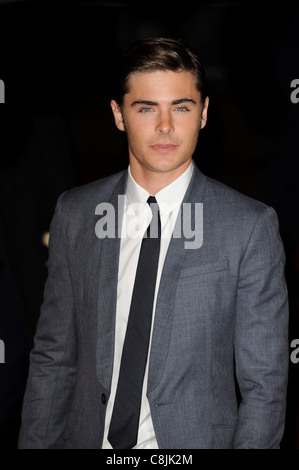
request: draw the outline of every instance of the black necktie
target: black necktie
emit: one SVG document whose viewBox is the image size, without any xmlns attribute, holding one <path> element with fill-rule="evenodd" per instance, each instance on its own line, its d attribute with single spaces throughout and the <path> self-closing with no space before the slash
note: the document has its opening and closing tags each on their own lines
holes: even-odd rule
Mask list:
<svg viewBox="0 0 299 470">
<path fill-rule="evenodd" d="M 133 448 L 137 442 L 142 389 L 147 359 L 151 326 L 154 295 L 160 247 L 161 229 L 158 205 L 155 198 L 150 196 L 147 201 L 151 208 L 153 214 L 151 222 L 142 240 L 131 303 L 125 339 L 123 348 L 117 389 L 108 437 L 109 441 L 113 448 L 124 449 Z"/>
</svg>

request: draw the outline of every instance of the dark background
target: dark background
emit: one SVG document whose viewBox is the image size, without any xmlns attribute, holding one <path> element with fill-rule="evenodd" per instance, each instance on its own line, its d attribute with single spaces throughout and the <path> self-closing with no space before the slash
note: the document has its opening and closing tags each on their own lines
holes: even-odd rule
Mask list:
<svg viewBox="0 0 299 470">
<path fill-rule="evenodd" d="M 48 231 L 57 198 L 65 189 L 106 176 L 127 167 L 128 161 L 125 136 L 115 128 L 109 105 L 119 52 L 133 40 L 149 36 L 163 36 L 179 38 L 196 50 L 205 65 L 210 89 L 210 106 L 207 126 L 200 135 L 195 161 L 204 173 L 274 207 L 278 214 L 287 257 L 286 272 L 290 301 L 290 339 L 299 338 L 298 315 L 299 241 L 298 190 L 299 105 L 291 102 L 291 80 L 299 78 L 298 61 L 299 34 L 297 24 L 299 13 L 298 2 L 285 0 L 281 2 L 246 1 L 138 2 L 123 1 L 111 2 L 90 1 L 80 2 L 12 1 L 0 1 L 0 77 L 5 83 L 5 103 L 0 108 L 0 337 L 5 343 L 6 363 L 0 365 L 0 448 L 16 449 L 22 400 L 27 374 L 28 358 L 39 313 L 47 271 L 48 248 L 42 243 L 42 235 Z M 287 417 L 282 447 L 288 449 L 299 448 L 299 364 L 290 363 Z"/>
</svg>

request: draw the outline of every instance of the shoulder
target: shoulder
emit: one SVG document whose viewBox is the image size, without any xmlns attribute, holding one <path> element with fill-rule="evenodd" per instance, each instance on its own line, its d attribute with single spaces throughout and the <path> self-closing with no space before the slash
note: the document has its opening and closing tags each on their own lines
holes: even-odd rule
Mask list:
<svg viewBox="0 0 299 470">
<path fill-rule="evenodd" d="M 277 254 L 282 252 L 282 244 L 279 229 L 279 221 L 275 210 L 271 207 L 263 202 L 250 197 L 216 180 L 201 174 L 198 175 L 204 188 L 204 194 L 202 199 L 203 205 L 203 225 L 206 236 L 217 242 L 215 246 L 220 246 L 224 248 L 226 246 L 233 247 L 235 254 L 240 248 L 240 253 L 244 254 L 247 247 L 251 247 L 257 248 L 262 259 L 268 253 L 269 259 L 273 260 Z"/>
<path fill-rule="evenodd" d="M 202 199 L 203 205 L 203 211 L 206 223 L 209 222 L 214 226 L 230 232 L 243 233 L 250 233 L 255 226 L 268 226 L 268 230 L 272 227 L 276 232 L 278 225 L 278 220 L 277 215 L 274 209 L 263 202 L 255 199 L 238 191 L 219 181 L 202 174 L 197 168 L 195 178 L 195 184 L 204 186 Z"/>
<path fill-rule="evenodd" d="M 201 199 L 205 207 L 214 213 L 218 213 L 223 216 L 237 217 L 241 214 L 254 215 L 258 215 L 265 212 L 268 208 L 267 204 L 248 196 L 229 186 L 217 180 L 205 175 L 196 167 L 195 170 L 193 188 L 193 194 L 201 194 Z"/>
<path fill-rule="evenodd" d="M 211 178 L 207 176 L 207 181 L 205 195 L 205 199 L 208 201 L 212 201 L 214 205 L 217 204 L 221 208 L 229 207 L 231 211 L 247 211 L 251 212 L 256 213 L 264 212 L 268 207 L 264 202 L 257 200 L 242 193 L 237 190 L 232 188 L 221 182 Z"/>
<path fill-rule="evenodd" d="M 108 201 L 111 197 L 111 196 L 115 191 L 119 191 L 120 194 L 125 191 L 125 188 L 127 176 L 127 170 L 125 170 L 106 177 L 81 186 L 75 187 L 61 194 L 58 200 L 57 205 L 61 210 L 69 212 L 70 211 L 74 211 L 78 213 L 86 210 L 92 206 L 93 208 L 99 203 Z"/>
</svg>

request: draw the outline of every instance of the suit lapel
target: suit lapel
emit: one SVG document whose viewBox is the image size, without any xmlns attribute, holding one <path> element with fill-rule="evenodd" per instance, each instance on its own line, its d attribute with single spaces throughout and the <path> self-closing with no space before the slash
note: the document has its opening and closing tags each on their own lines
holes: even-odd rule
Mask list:
<svg viewBox="0 0 299 470">
<path fill-rule="evenodd" d="M 147 390 L 149 394 L 157 385 L 161 379 L 165 365 L 173 322 L 173 317 L 175 296 L 178 278 L 185 258 L 186 251 L 184 244 L 186 240 L 183 234 L 181 238 L 172 238 L 170 242 L 163 269 L 160 284 L 157 300 L 150 356 L 148 384 Z M 198 203 L 202 202 L 207 179 L 195 166 L 193 175 L 183 201 L 183 203 Z M 176 224 L 180 223 L 178 218 Z"/>
<path fill-rule="evenodd" d="M 118 235 L 119 225 L 122 221 L 118 219 L 119 208 L 118 207 L 119 195 L 125 195 L 127 175 L 126 172 L 117 185 L 109 201 L 108 202 L 114 207 L 115 213 L 115 238 L 108 237 L 101 239 L 101 248 L 99 269 L 98 298 L 98 311 L 97 344 L 97 374 L 99 382 L 109 391 L 111 381 L 113 365 L 114 347 L 115 315 L 116 310 L 117 292 L 118 268 L 119 260 L 120 238 Z M 120 207 L 121 214 L 123 207 Z"/>
</svg>

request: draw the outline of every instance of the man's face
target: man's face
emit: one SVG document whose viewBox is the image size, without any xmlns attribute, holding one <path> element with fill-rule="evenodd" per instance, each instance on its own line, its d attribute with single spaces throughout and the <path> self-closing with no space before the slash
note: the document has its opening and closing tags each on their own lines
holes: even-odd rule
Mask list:
<svg viewBox="0 0 299 470">
<path fill-rule="evenodd" d="M 196 88 L 193 74 L 188 71 L 175 72 L 171 71 L 156 71 L 154 72 L 132 74 L 128 82 L 128 92 L 124 97 L 124 102 L 122 114 L 115 101 L 110 102 L 118 129 L 127 131 L 130 164 L 132 173 L 143 174 L 156 173 L 175 172 L 178 177 L 189 165 L 197 143 L 198 133 L 205 125 L 207 120 L 208 98 L 202 107 L 200 94 Z"/>
</svg>

